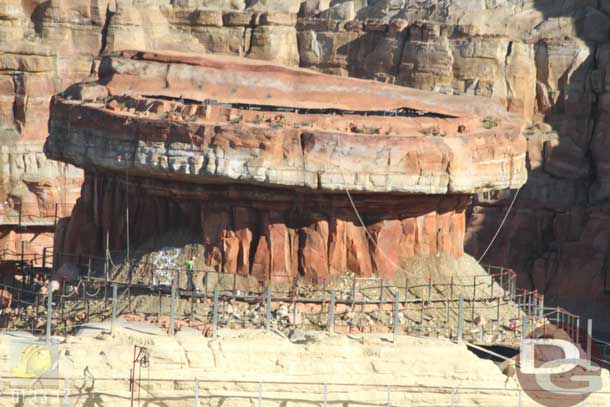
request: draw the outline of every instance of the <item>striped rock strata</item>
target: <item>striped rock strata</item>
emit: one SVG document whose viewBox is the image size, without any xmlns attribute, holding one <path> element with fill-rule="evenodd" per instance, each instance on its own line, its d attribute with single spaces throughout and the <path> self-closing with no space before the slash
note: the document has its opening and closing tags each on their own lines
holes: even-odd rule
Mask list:
<svg viewBox="0 0 610 407">
<path fill-rule="evenodd" d="M 300 274 L 317 281 L 348 270 L 360 275 L 394 276 L 403 258 L 446 252 L 458 256 L 463 253 L 464 213 L 471 194 L 521 186 L 526 180 L 524 161 L 525 146 L 521 122 L 507 114 L 501 106 L 477 97 L 455 97 L 355 79 L 342 78 L 240 58 L 126 51 L 102 59 L 98 81 L 74 85 L 51 102 L 50 136 L 44 149 L 48 157 L 83 168 L 87 174 L 82 196 L 59 241 L 64 252 L 94 253 L 102 250 L 102 238 L 109 231 L 114 248 L 125 247 L 125 219 L 118 223 L 126 205 L 125 186 L 129 184 L 130 226 L 133 245 L 173 229 L 186 228 L 199 232 L 206 249 L 206 265 L 223 271 L 252 274 L 259 278 L 291 279 Z"/>
</svg>

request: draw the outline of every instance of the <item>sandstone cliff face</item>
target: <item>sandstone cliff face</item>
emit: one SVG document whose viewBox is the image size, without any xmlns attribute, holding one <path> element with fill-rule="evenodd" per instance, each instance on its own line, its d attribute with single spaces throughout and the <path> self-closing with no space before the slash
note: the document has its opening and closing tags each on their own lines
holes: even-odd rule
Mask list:
<svg viewBox="0 0 610 407">
<path fill-rule="evenodd" d="M 186 0 L 166 1 L 10 1 L 1 4 L 0 39 L 2 60 L 12 62 L 2 73 L 3 127 L 13 129 L 47 121 L 35 105 L 96 68 L 92 57 L 102 50 L 116 50 L 127 47 L 218 52 L 279 61 L 336 74 L 358 76 L 449 93 L 485 95 L 500 100 L 509 110 L 548 124 L 531 126 L 528 136 L 529 182 L 520 194 L 514 214 L 486 258 L 487 262 L 508 265 L 524 272 L 522 283 L 546 292 L 548 300 L 576 306 L 582 298 L 593 298 L 596 303 L 608 303 L 602 290 L 610 238 L 610 225 L 607 220 L 608 174 L 606 109 L 610 6 L 606 0 L 578 0 L 410 1 L 395 0 L 357 1 Z M 473 254 L 482 254 L 508 206 L 507 196 L 480 196 L 470 219 L 468 247 Z M 577 254 L 574 268 L 568 260 L 568 252 Z M 569 292 L 560 287 L 567 280 L 573 285 Z M 604 304 L 595 318 L 606 314 Z M 51 85 L 52 91 L 39 92 Z M 573 311 L 592 311 L 581 307 Z"/>
<path fill-rule="evenodd" d="M 465 211 L 471 193 L 521 186 L 525 181 L 525 141 L 521 134 L 521 121 L 486 99 L 448 96 L 367 81 L 344 78 L 238 58 L 126 51 L 101 60 L 99 81 L 77 84 L 53 99 L 45 153 L 50 157 L 87 170 L 82 196 L 58 240 L 57 252 L 89 255 L 103 252 L 104 235 L 111 236 L 113 248 L 126 247 L 126 192 L 129 199 L 131 243 L 137 246 L 153 236 L 184 229 L 198 233 L 205 250 L 205 264 L 218 271 L 251 275 L 260 280 L 270 279 L 291 281 L 298 276 L 321 282 L 334 275 L 350 271 L 360 276 L 394 277 L 402 262 L 411 257 L 447 253 L 455 257 L 463 254 Z M 480 113 L 496 115 L 481 118 Z"/>
<path fill-rule="evenodd" d="M 469 199 L 467 195 L 405 196 L 394 197 L 359 194 L 353 198 L 365 223 L 363 228 L 346 195 L 301 193 L 290 190 L 269 190 L 253 187 L 195 185 L 176 182 L 165 182 L 132 177 L 129 184 L 130 232 L 132 248 L 150 240 L 151 236 L 162 236 L 175 231 L 190 231 L 199 238 L 192 242 L 202 244 L 205 251 L 203 262 L 209 270 L 253 276 L 261 281 L 291 282 L 295 277 L 303 277 L 311 281 L 322 283 L 332 277 L 350 272 L 362 277 L 376 276 L 394 278 L 402 261 L 418 256 L 423 258 L 442 252 L 459 258 L 463 253 L 465 226 L 465 210 Z M 125 180 L 120 177 L 86 175 L 81 198 L 75 207 L 70 221 L 57 230 L 55 250 L 60 253 L 78 253 L 86 255 L 104 252 L 106 234 L 110 237 L 110 250 L 124 250 L 126 242 Z"/>
</svg>

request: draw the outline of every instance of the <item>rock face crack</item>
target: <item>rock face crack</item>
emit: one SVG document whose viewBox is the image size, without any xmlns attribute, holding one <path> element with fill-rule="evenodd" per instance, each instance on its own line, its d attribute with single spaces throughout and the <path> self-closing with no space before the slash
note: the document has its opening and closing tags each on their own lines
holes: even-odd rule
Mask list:
<svg viewBox="0 0 610 407">
<path fill-rule="evenodd" d="M 110 10 L 110 4 L 108 4 L 106 8 L 106 13 L 104 23 L 101 30 L 101 38 L 99 51 L 99 55 L 102 55 L 108 47 L 108 36 L 109 26 L 112 19 L 115 13 Z"/>
</svg>

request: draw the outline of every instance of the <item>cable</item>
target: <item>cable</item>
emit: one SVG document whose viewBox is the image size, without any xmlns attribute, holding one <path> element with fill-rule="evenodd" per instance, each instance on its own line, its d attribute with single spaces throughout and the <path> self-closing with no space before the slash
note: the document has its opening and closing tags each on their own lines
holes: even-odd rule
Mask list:
<svg viewBox="0 0 610 407">
<path fill-rule="evenodd" d="M 498 236 L 506 221 L 515 203 L 521 189 L 521 187 L 519 187 L 516 192 L 501 223 L 498 228 L 496 232 L 485 251 L 483 253 L 479 258 L 477 261 L 480 263 L 482 259 L 483 259 L 490 249 Z"/>
<path fill-rule="evenodd" d="M 79 286 L 80 287 L 83 283 L 82 279 L 73 289 L 74 290 L 67 294 L 61 294 L 60 297 L 66 299 L 72 297 L 73 295 L 78 293 Z M 65 281 L 64 284 L 65 286 Z"/>
<path fill-rule="evenodd" d="M 87 296 L 92 298 L 97 297 L 97 296 L 101 290 L 101 285 L 94 294 L 90 294 L 86 289 L 85 287 L 85 292 Z"/>
<path fill-rule="evenodd" d="M 379 246 L 376 241 L 371 234 L 365 224 L 355 204 L 347 186 L 346 178 L 344 173 L 343 168 L 337 165 L 336 167 L 340 170 L 343 180 L 343 187 L 358 220 L 363 227 L 366 234 L 376 248 L 389 263 L 399 271 L 401 267 L 397 264 L 391 259 L 387 255 Z M 338 138 L 337 146 L 340 146 L 340 141 Z"/>
</svg>

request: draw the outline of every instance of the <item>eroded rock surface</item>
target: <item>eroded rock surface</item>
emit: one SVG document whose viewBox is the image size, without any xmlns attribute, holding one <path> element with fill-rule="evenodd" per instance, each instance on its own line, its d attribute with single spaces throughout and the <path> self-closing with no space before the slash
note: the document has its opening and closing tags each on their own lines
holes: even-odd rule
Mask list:
<svg viewBox="0 0 610 407">
<path fill-rule="evenodd" d="M 404 258 L 445 252 L 459 257 L 463 252 L 464 216 L 470 194 L 519 186 L 525 182 L 524 153 L 526 146 L 521 131 L 522 122 L 484 98 L 447 96 L 368 81 L 335 77 L 314 72 L 236 58 L 127 51 L 101 60 L 99 81 L 75 85 L 52 101 L 49 138 L 44 149 L 48 157 L 81 167 L 88 173 L 81 198 L 60 240 L 62 252 L 100 253 L 107 232 L 118 247 L 125 247 L 125 218 L 119 222 L 125 203 L 125 186 L 129 184 L 130 224 L 134 244 L 180 226 L 200 231 L 208 266 L 225 272 L 251 274 L 261 280 L 271 278 L 291 280 L 300 274 L 318 282 L 348 270 L 362 276 L 393 277 Z"/>
<path fill-rule="evenodd" d="M 325 1 L 166 0 L 26 1 L 6 0 L 0 6 L 0 83 L 2 127 L 32 134 L 29 129 L 44 129 L 47 111 L 42 107 L 51 95 L 98 69 L 94 57 L 101 52 L 127 48 L 162 49 L 228 54 L 267 59 L 341 75 L 357 76 L 448 93 L 487 96 L 537 123 L 527 134 L 529 181 L 517 200 L 514 214 L 484 260 L 523 271 L 522 285 L 532 285 L 546 293 L 548 302 L 574 306 L 573 311 L 591 313 L 598 320 L 607 314 L 608 298 L 603 291 L 610 238 L 608 199 L 608 127 L 606 118 L 610 6 L 606 0 L 583 0 L 407 1 L 385 0 Z M 469 222 L 468 251 L 479 256 L 491 240 L 511 199 L 504 195 L 480 196 Z M 586 266 L 572 267 L 566 256 L 568 245 L 582 244 L 574 261 Z M 565 282 L 578 283 L 567 292 L 561 288 Z M 568 217 L 570 226 L 569 242 L 563 230 Z M 601 306 L 590 309 L 588 299 Z"/>
</svg>

